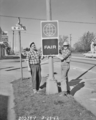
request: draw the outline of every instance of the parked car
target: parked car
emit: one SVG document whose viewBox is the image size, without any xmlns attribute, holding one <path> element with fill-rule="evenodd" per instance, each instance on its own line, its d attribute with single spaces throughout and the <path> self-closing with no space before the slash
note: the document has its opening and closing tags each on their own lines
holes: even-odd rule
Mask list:
<svg viewBox="0 0 96 120">
<path fill-rule="evenodd" d="M 94 52 L 89 51 L 89 52 L 82 54 L 86 57 L 93 58 L 96 58 L 96 52 L 92 53 Z"/>
<path fill-rule="evenodd" d="M 93 58 L 96 58 L 96 52 L 94 53 L 93 54 Z"/>
</svg>

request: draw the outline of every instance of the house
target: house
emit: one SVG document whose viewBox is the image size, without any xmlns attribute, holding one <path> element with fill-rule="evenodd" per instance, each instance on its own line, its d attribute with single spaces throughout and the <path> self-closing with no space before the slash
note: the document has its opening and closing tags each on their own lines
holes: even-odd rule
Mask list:
<svg viewBox="0 0 96 120">
<path fill-rule="evenodd" d="M 5 42 L 9 43 L 8 42 L 8 39 L 6 39 L 7 33 L 3 32 L 0 26 L 0 59 L 4 57 L 6 53 L 6 49 Z M 5 38 L 4 39 L 4 37 L 5 37 Z"/>
<path fill-rule="evenodd" d="M 2 41 L 1 43 L 0 41 L 0 59 L 4 57 L 5 55 L 5 46 Z"/>
</svg>

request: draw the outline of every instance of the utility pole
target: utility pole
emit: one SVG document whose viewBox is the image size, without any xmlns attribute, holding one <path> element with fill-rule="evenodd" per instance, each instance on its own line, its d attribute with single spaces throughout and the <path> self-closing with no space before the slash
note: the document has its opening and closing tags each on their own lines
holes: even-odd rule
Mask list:
<svg viewBox="0 0 96 120">
<path fill-rule="evenodd" d="M 21 71 L 21 80 L 23 80 L 23 75 L 22 62 L 22 58 L 21 54 L 22 56 L 21 45 L 21 31 L 20 30 L 18 31 L 19 35 L 19 49 L 20 55 L 20 59 Z M 19 22 L 18 24 L 20 25 L 20 18 L 18 18 Z"/>
<path fill-rule="evenodd" d="M 12 44 L 12 52 L 14 55 L 14 30 L 11 31 L 13 31 L 13 35 Z"/>
<path fill-rule="evenodd" d="M 47 20 L 52 20 L 52 16 L 51 7 L 51 0 L 46 0 L 46 8 Z"/>
<path fill-rule="evenodd" d="M 72 47 L 72 38 L 70 33 L 70 47 Z"/>
<path fill-rule="evenodd" d="M 51 5 L 51 0 L 46 0 L 46 8 L 47 16 L 47 20 L 52 20 Z M 53 67 L 53 59 L 50 55 L 49 57 L 49 73 L 50 71 L 49 77 L 50 79 L 54 79 L 54 75 L 53 72 L 54 72 Z"/>
<path fill-rule="evenodd" d="M 47 94 L 51 94 L 58 93 L 57 83 L 56 82 L 54 76 L 54 72 L 53 61 L 53 57 L 51 56 L 49 56 L 49 77 L 47 81 L 46 88 L 46 92 Z M 46 7 L 47 21 L 48 21 L 52 20 L 52 16 L 51 7 L 51 0 L 46 0 Z M 53 88 L 54 88 L 54 89 L 53 90 Z"/>
<path fill-rule="evenodd" d="M 18 17 L 18 23 L 14 26 L 12 26 L 12 30 L 17 31 L 18 31 L 19 37 L 19 46 L 20 58 L 21 72 L 21 80 L 23 80 L 23 75 L 22 62 L 22 58 L 21 54 L 22 56 L 21 45 L 21 31 L 25 31 L 26 29 L 26 27 L 21 24 L 20 17 Z"/>
</svg>

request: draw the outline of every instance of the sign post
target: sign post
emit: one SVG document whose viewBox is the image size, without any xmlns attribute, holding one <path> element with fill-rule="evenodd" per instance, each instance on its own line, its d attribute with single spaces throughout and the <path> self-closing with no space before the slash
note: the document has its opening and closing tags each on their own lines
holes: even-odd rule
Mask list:
<svg viewBox="0 0 96 120">
<path fill-rule="evenodd" d="M 12 52 L 14 55 L 14 29 L 12 29 L 13 34 L 12 41 Z"/>
<path fill-rule="evenodd" d="M 19 35 L 19 44 L 20 56 L 20 60 L 21 72 L 21 80 L 23 80 L 23 75 L 22 62 L 22 58 L 21 54 L 22 56 L 21 51 L 22 53 L 21 48 L 21 31 L 22 31 L 26 30 L 25 26 L 23 26 L 20 22 L 20 18 L 18 18 L 18 22 L 15 27 L 14 25 L 12 28 L 12 30 L 14 30 L 18 31 Z"/>
<path fill-rule="evenodd" d="M 17 31 L 19 32 L 19 45 L 20 55 L 20 59 L 21 71 L 21 80 L 23 80 L 23 75 L 22 62 L 22 58 L 21 54 L 22 56 L 21 52 L 22 54 L 21 47 L 21 31 Z"/>
<path fill-rule="evenodd" d="M 47 55 L 49 59 L 49 78 L 47 79 L 46 90 L 46 94 L 51 94 L 58 93 L 58 89 L 56 81 L 54 77 L 54 71 L 53 60 L 53 56 L 58 55 L 58 29 L 57 31 L 58 25 L 58 21 L 52 21 L 51 18 L 52 20 L 51 7 L 51 0 L 46 0 L 46 7 L 47 21 L 43 21 L 41 22 L 42 34 L 42 47 L 43 55 Z"/>
</svg>

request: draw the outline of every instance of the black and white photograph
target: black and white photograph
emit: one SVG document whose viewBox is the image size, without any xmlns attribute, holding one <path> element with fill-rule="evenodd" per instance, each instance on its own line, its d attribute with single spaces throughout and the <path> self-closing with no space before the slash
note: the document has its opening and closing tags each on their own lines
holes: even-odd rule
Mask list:
<svg viewBox="0 0 96 120">
<path fill-rule="evenodd" d="M 0 0 L 0 120 L 96 120 L 96 0 Z"/>
</svg>

